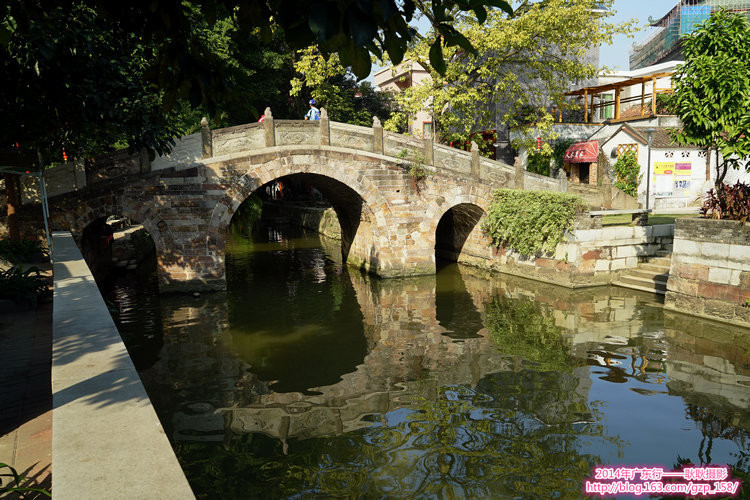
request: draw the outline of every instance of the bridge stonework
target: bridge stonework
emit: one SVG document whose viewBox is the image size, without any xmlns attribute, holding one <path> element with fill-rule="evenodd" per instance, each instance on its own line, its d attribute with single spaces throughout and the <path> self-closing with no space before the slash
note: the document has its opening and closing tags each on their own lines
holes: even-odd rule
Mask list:
<svg viewBox="0 0 750 500">
<path fill-rule="evenodd" d="M 242 202 L 263 185 L 285 176 L 298 176 L 314 184 L 333 206 L 341 226 L 343 255 L 348 264 L 382 277 L 394 277 L 435 273 L 435 238 L 437 225 L 445 212 L 458 205 L 470 204 L 485 212 L 491 198 L 490 188 L 480 183 L 469 181 L 458 183 L 433 175 L 420 184 L 418 192 L 396 160 L 379 155 L 327 146 L 282 146 L 203 160 L 201 165 L 182 170 L 169 170 L 143 183 L 131 185 L 122 195 L 132 206 L 122 212 L 137 222 L 149 221 L 148 228 L 157 243 L 160 284 L 162 290 L 220 289 L 225 287 L 224 259 L 228 230 L 233 216 Z M 478 228 L 467 244 L 473 250 L 490 252 Z"/>
<path fill-rule="evenodd" d="M 73 191 L 51 198 L 51 228 L 70 229 L 79 240 L 86 225 L 101 217 L 119 214 L 145 226 L 155 242 L 161 291 L 189 291 L 226 288 L 224 258 L 230 221 L 242 202 L 267 183 L 290 175 L 315 186 L 333 206 L 341 226 L 343 257 L 348 264 L 384 278 L 435 273 L 435 251 L 455 260 L 490 257 L 490 248 L 479 227 L 495 188 L 523 186 L 527 189 L 566 190 L 558 180 L 520 171 L 509 165 L 479 157 L 477 150 L 466 152 L 419 139 L 382 131 L 377 121 L 373 129 L 332 122 L 324 115 L 321 121 L 274 120 L 268 111 L 264 122 L 210 131 L 204 123 L 202 133 L 180 139 L 172 153 L 117 178 L 103 176 L 81 188 L 78 180 Z M 424 167 L 432 174 L 416 183 L 407 172 L 411 162 L 429 161 Z"/>
</svg>

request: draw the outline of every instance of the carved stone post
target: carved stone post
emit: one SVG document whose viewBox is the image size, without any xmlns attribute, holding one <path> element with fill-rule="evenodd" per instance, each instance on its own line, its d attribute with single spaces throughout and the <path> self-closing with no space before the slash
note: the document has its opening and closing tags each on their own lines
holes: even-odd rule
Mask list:
<svg viewBox="0 0 750 500">
<path fill-rule="evenodd" d="M 373 152 L 377 154 L 384 154 L 383 131 L 382 126 L 380 120 L 375 115 L 373 118 Z"/>
<path fill-rule="evenodd" d="M 480 175 L 480 167 L 479 148 L 476 142 L 472 140 L 471 145 L 471 173 L 474 178 L 479 179 Z"/>
<path fill-rule="evenodd" d="M 201 127 L 202 149 L 202 158 L 209 158 L 213 156 L 212 143 L 212 135 L 209 126 L 207 118 L 203 117 L 201 120 Z"/>
<path fill-rule="evenodd" d="M 524 180 L 525 172 L 522 161 L 517 156 L 514 164 L 515 170 L 515 189 L 524 190 Z"/>
<path fill-rule="evenodd" d="M 320 146 L 330 146 L 330 129 L 329 120 L 326 108 L 320 108 Z"/>
<path fill-rule="evenodd" d="M 560 188 L 560 192 L 567 192 L 567 187 L 568 183 L 567 179 L 567 175 L 564 168 L 560 168 L 558 171 L 557 176 L 559 182 Z"/>
<path fill-rule="evenodd" d="M 275 135 L 273 118 L 272 113 L 270 107 L 265 108 L 263 124 L 265 133 L 265 147 L 271 147 L 275 146 Z"/>
<path fill-rule="evenodd" d="M 143 174 L 151 172 L 151 163 L 149 157 L 148 152 L 145 148 L 141 148 L 139 152 L 139 157 L 140 173 Z M 210 130 L 209 135 L 210 137 Z"/>
<path fill-rule="evenodd" d="M 74 163 L 74 176 L 75 188 L 78 190 L 82 189 L 86 187 L 86 178 L 85 161 L 82 159 L 76 159 Z M 148 157 L 146 154 L 146 161 L 148 161 Z"/>
<path fill-rule="evenodd" d="M 434 154 L 433 143 L 432 139 L 425 138 L 423 141 L 423 145 L 425 161 L 427 165 L 434 165 Z"/>
</svg>

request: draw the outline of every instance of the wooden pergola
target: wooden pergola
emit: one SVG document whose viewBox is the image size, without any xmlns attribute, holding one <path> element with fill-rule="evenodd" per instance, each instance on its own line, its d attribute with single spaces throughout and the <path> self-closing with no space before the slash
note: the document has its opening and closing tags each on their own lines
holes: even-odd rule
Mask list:
<svg viewBox="0 0 750 500">
<path fill-rule="evenodd" d="M 621 115 L 622 104 L 640 101 L 641 105 L 641 117 L 646 116 L 646 83 L 651 83 L 651 115 L 656 117 L 656 93 L 671 93 L 673 87 L 657 90 L 656 85 L 658 79 L 672 76 L 672 72 L 664 72 L 625 80 L 609 84 L 582 88 L 566 93 L 565 96 L 583 97 L 584 122 L 588 123 L 593 117 L 594 110 L 614 104 L 614 116 L 611 122 L 624 121 Z M 633 86 L 641 84 L 641 94 L 628 97 L 621 98 L 622 89 Z M 615 94 L 614 100 L 594 102 L 595 97 L 614 90 Z M 559 110 L 559 121 L 562 122 L 562 110 Z"/>
</svg>

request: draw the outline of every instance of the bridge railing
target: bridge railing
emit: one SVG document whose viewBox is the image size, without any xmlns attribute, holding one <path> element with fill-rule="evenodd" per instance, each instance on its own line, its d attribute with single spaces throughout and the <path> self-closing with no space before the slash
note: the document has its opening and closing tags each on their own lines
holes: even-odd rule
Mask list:
<svg viewBox="0 0 750 500">
<path fill-rule="evenodd" d="M 442 173 L 470 178 L 500 186 L 523 186 L 516 177 L 525 175 L 508 164 L 480 157 L 477 149 L 469 152 L 456 149 L 424 139 L 385 131 L 376 117 L 372 127 L 366 127 L 329 121 L 326 110 L 322 108 L 320 121 L 275 120 L 268 108 L 262 122 L 221 129 L 209 130 L 207 122 L 203 122 L 202 143 L 203 158 L 215 157 L 269 147 L 299 145 L 341 147 L 379 154 L 394 158 L 401 158 L 404 150 L 410 158 L 423 157 L 427 165 L 433 166 L 438 174 Z M 543 189 L 556 189 L 559 184 L 555 178 L 546 183 L 539 181 L 534 184 L 544 185 Z M 192 155 L 178 152 L 173 153 L 177 160 Z M 193 149 L 193 154 L 198 153 L 198 145 L 193 143 L 184 145 Z M 166 162 L 158 166 L 164 168 L 171 165 Z M 179 142 L 175 149 L 182 147 L 183 143 Z"/>
<path fill-rule="evenodd" d="M 322 108 L 320 121 L 275 120 L 268 108 L 262 122 L 211 130 L 207 121 L 203 119 L 201 132 L 175 139 L 175 146 L 169 154 L 157 157 L 151 163 L 145 154 L 127 155 L 121 154 L 105 155 L 106 168 L 99 164 L 83 166 L 74 163 L 48 170 L 45 175 L 48 179 L 50 195 L 62 194 L 81 189 L 87 185 L 112 179 L 116 177 L 171 168 L 190 168 L 209 158 L 279 146 L 332 146 L 369 152 L 399 159 L 405 149 L 411 159 L 421 156 L 427 165 L 433 166 L 437 175 L 446 175 L 478 181 L 494 187 L 566 191 L 565 183 L 560 180 L 531 173 L 519 167 L 481 157 L 476 145 L 469 151 L 458 150 L 432 141 L 385 131 L 376 117 L 371 128 L 329 121 L 326 110 Z M 38 187 L 30 185 L 24 187 L 23 203 L 39 202 Z"/>
</svg>

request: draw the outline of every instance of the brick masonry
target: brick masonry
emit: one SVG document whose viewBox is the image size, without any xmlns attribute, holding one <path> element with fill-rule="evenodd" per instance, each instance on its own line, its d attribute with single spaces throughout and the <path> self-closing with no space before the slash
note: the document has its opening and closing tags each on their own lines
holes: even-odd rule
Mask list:
<svg viewBox="0 0 750 500">
<path fill-rule="evenodd" d="M 674 246 L 665 302 L 665 308 L 742 324 L 750 326 L 750 227 L 735 221 L 704 219 L 678 219 L 676 224 Z"/>
</svg>

